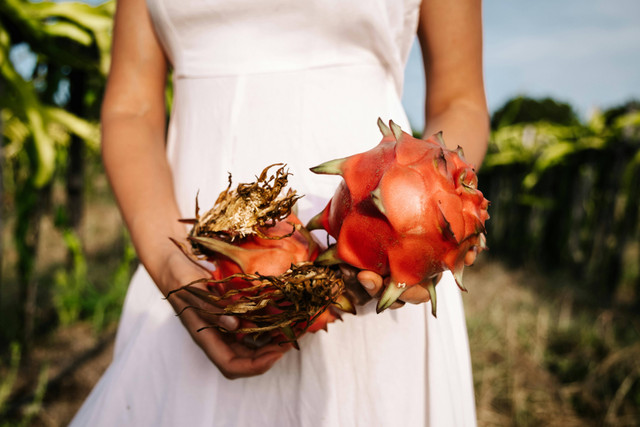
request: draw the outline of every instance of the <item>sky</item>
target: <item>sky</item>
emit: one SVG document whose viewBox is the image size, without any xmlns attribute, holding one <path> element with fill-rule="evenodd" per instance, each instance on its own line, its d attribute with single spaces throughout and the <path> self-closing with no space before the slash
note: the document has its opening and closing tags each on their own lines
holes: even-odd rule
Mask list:
<svg viewBox="0 0 640 427">
<path fill-rule="evenodd" d="M 513 96 L 524 95 L 539 98 L 548 96 L 572 105 L 581 118 L 586 120 L 597 109 L 604 109 L 621 104 L 632 98 L 640 99 L 640 0 L 483 0 L 484 77 L 489 109 L 493 112 Z M 424 78 L 419 48 L 415 42 L 406 68 L 403 101 L 413 128 L 420 131 L 424 125 Z M 32 69 L 34 60 L 25 49 L 16 49 L 11 58 L 26 70 Z M 98 3 L 103 0 L 84 0 L 90 3 Z"/>
<path fill-rule="evenodd" d="M 494 111 L 515 95 L 527 95 L 537 98 L 549 96 L 572 105 L 581 118 L 586 119 L 597 109 L 604 109 L 623 103 L 632 98 L 640 99 L 640 0 L 483 0 L 484 69 L 487 98 L 490 111 Z M 421 130 L 424 124 L 423 113 L 424 82 L 419 48 L 414 44 L 406 71 L 403 101 L 413 128 Z"/>
</svg>

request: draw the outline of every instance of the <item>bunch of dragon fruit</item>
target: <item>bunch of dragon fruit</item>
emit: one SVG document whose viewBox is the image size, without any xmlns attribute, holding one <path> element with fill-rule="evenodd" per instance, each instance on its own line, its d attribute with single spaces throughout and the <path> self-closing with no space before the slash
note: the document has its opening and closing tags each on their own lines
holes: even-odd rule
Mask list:
<svg viewBox="0 0 640 427">
<path fill-rule="evenodd" d="M 174 241 L 185 254 L 197 262 L 205 260 L 216 265 L 208 278 L 184 286 L 174 292 L 190 292 L 212 307 L 204 310 L 209 316 L 226 315 L 238 318 L 240 326 L 231 332 L 214 323 L 210 326 L 235 336 L 238 341 L 257 347 L 268 342 L 291 342 L 298 348 L 297 339 L 304 333 L 327 329 L 327 324 L 340 318 L 340 311 L 356 313 L 349 299 L 343 294 L 344 284 L 338 270 L 312 264 L 319 252 L 318 245 L 291 210 L 299 196 L 291 189 L 284 195 L 280 195 L 287 182 L 288 173 L 283 165 L 271 176 L 267 173 L 273 165 L 264 169 L 256 182 L 240 185 L 232 191 L 230 178 L 228 188 L 220 194 L 213 208 L 200 217 L 196 200 L 196 218 L 181 221 L 193 224 L 189 237 L 192 246 L 191 251 Z M 194 285 L 206 283 L 208 291 Z"/>
<path fill-rule="evenodd" d="M 183 221 L 193 225 L 189 238 L 192 245 L 191 251 L 175 242 L 194 261 L 208 260 L 216 265 L 209 278 L 197 281 L 209 287 L 205 291 L 193 283 L 185 285 L 174 292 L 190 292 L 212 306 L 207 315 L 230 315 L 240 319 L 239 329 L 227 331 L 215 323 L 210 326 L 235 335 L 243 343 L 258 346 L 268 342 L 291 342 L 298 348 L 297 339 L 304 333 L 327 329 L 327 324 L 340 318 L 341 310 L 356 314 L 352 300 L 357 299 L 350 283 L 346 284 L 339 265 L 346 264 L 361 270 L 370 270 L 390 279 L 377 305 L 377 312 L 387 309 L 409 289 L 419 285 L 429 292 L 433 315 L 436 315 L 436 284 L 442 272 L 448 269 L 452 272 L 459 287 L 463 290 L 462 273 L 464 266 L 473 263 L 478 252 L 486 249 L 485 222 L 489 217 L 487 210 L 489 203 L 477 187 L 477 176 L 472 166 L 466 162 L 461 148 L 448 150 L 440 133 L 425 140 L 414 138 L 392 122 L 387 127 L 379 118 L 378 125 L 384 137 L 377 146 L 366 152 L 324 163 L 311 169 L 314 173 L 342 175 L 343 180 L 325 209 L 313 218 L 305 229 L 291 210 L 299 196 L 292 189 L 280 195 L 287 183 L 288 173 L 283 165 L 270 177 L 268 172 L 273 165 L 265 168 L 255 183 L 241 184 L 232 191 L 230 178 L 228 188 L 220 194 L 213 208 L 200 217 L 196 199 L 196 218 Z M 337 241 L 322 253 L 308 230 L 323 229 Z"/>
<path fill-rule="evenodd" d="M 463 267 L 473 263 L 478 252 L 486 249 L 485 222 L 489 217 L 487 210 L 489 203 L 477 187 L 477 176 L 472 166 L 466 162 L 461 148 L 454 150 L 447 149 L 440 133 L 423 140 L 412 137 L 391 121 L 388 128 L 379 118 L 378 122 L 383 138 L 376 147 L 366 152 L 345 158 L 329 161 L 311 169 L 314 173 L 341 175 L 343 180 L 325 209 L 309 222 L 307 229 L 325 229 L 337 242 L 316 258 L 316 263 L 322 265 L 348 264 L 359 269 L 369 270 L 391 278 L 378 303 L 377 311 L 381 312 L 393 304 L 407 290 L 416 285 L 428 289 L 432 306 L 432 314 L 436 315 L 436 296 L 435 285 L 442 271 L 451 270 L 461 290 L 465 290 L 462 281 Z"/>
</svg>

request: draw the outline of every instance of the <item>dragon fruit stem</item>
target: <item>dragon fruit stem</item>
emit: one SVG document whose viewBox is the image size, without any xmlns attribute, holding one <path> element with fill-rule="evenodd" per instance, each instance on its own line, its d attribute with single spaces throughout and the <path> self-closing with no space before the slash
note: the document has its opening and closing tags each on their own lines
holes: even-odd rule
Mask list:
<svg viewBox="0 0 640 427">
<path fill-rule="evenodd" d="M 388 137 L 392 135 L 392 133 L 388 126 L 383 122 L 381 118 L 378 118 L 377 123 L 381 133 L 382 133 L 383 137 Z"/>
<path fill-rule="evenodd" d="M 466 288 L 464 287 L 463 282 L 463 267 L 458 267 L 460 268 L 457 268 L 453 271 L 452 272 L 454 276 L 456 283 L 460 289 L 461 291 L 468 292 Z"/>
<path fill-rule="evenodd" d="M 444 215 L 439 205 L 436 212 L 438 217 L 437 216 L 438 224 L 438 228 L 444 238 L 452 242 L 459 243 L 451 227 L 451 225 Z"/>
<path fill-rule="evenodd" d="M 324 212 L 320 212 L 320 213 L 311 218 L 307 224 L 305 228 L 310 231 L 321 229 L 323 229 L 322 219 Z"/>
<path fill-rule="evenodd" d="M 240 267 L 244 272 L 244 258 L 240 255 L 248 250 L 225 242 L 217 239 L 207 237 L 191 236 L 189 240 L 193 241 L 211 251 L 221 254 L 230 259 Z"/>
<path fill-rule="evenodd" d="M 293 224 L 295 230 L 299 232 L 306 241 L 308 246 L 307 253 L 311 254 L 315 252 L 318 247 L 318 245 L 312 236 L 309 229 L 298 224 Z"/>
<path fill-rule="evenodd" d="M 437 279 L 433 279 L 435 280 L 430 280 L 426 287 L 427 291 L 429 292 L 432 310 L 432 314 L 436 319 L 437 317 L 437 297 L 435 285 L 436 285 Z"/>
<path fill-rule="evenodd" d="M 387 216 L 386 210 L 383 203 L 381 194 L 381 190 L 380 187 L 378 187 L 370 193 L 372 201 L 374 204 L 383 215 Z"/>
<path fill-rule="evenodd" d="M 281 328 L 281 331 L 293 346 L 295 349 L 299 351 L 300 349 L 295 333 L 291 327 L 292 326 L 285 326 Z"/>
<path fill-rule="evenodd" d="M 333 245 L 323 252 L 319 254 L 315 261 L 315 264 L 323 266 L 329 266 L 339 264 L 345 262 L 339 258 L 338 253 L 337 246 Z"/>
<path fill-rule="evenodd" d="M 328 161 L 314 167 L 310 168 L 312 172 L 317 174 L 334 175 L 342 175 L 343 171 L 342 167 L 346 160 L 346 158 L 339 158 L 341 159 L 336 159 Z"/>
<path fill-rule="evenodd" d="M 488 246 L 486 244 L 486 237 L 484 233 L 481 233 L 479 236 L 479 247 L 483 250 L 488 250 Z"/>
<path fill-rule="evenodd" d="M 397 301 L 398 299 L 407 288 L 406 283 L 401 283 L 397 284 L 395 281 L 391 281 L 381 296 L 377 306 L 376 311 L 378 314 L 390 307 L 393 303 Z"/>
<path fill-rule="evenodd" d="M 346 295 L 342 294 L 338 296 L 333 304 L 336 308 L 344 312 L 350 313 L 352 314 L 356 314 L 356 310 L 355 307 L 351 301 Z"/>
<path fill-rule="evenodd" d="M 402 138 L 403 132 L 400 126 L 395 123 L 392 121 L 390 121 L 390 127 L 396 140 L 397 141 L 398 141 Z"/>
</svg>

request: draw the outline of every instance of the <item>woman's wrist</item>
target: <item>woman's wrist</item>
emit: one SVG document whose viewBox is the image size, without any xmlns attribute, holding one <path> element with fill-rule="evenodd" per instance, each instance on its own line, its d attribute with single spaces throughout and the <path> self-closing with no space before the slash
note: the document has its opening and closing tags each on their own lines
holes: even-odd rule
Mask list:
<svg viewBox="0 0 640 427">
<path fill-rule="evenodd" d="M 140 261 L 160 290 L 164 295 L 183 284 L 184 279 L 178 277 L 184 274 L 185 267 L 178 268 L 186 262 L 197 269 L 173 243 L 172 239 L 181 243 L 188 248 L 189 244 L 187 240 L 188 233 L 186 227 L 178 221 L 178 214 L 173 217 L 167 214 L 164 218 L 156 217 L 151 219 L 147 216 L 130 217 L 126 224 L 130 231 L 133 243 Z"/>
</svg>

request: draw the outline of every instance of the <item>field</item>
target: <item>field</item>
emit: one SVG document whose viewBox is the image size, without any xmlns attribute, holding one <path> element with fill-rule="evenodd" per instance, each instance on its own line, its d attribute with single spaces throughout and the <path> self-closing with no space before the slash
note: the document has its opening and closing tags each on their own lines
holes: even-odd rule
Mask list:
<svg viewBox="0 0 640 427">
<path fill-rule="evenodd" d="M 492 203 L 487 229 L 490 252 L 464 274 L 470 293 L 464 296 L 473 363 L 478 419 L 480 426 L 570 426 L 576 425 L 640 426 L 640 103 L 635 99 L 594 114 L 587 122 L 581 120 L 570 105 L 549 98 L 539 99 L 517 96 L 492 113 L 490 147 L 479 174 L 482 190 Z M 7 59 L 0 68 L 2 110 L 0 116 L 0 256 L 0 426 L 65 426 L 109 363 L 120 309 L 136 259 L 99 165 L 99 112 L 110 57 L 111 31 L 115 2 L 108 1 L 96 6 L 75 2 L 37 2 L 24 0 L 0 1 L 0 57 Z M 172 89 L 169 84 L 166 94 L 171 105 Z"/>
<path fill-rule="evenodd" d="M 464 273 L 469 293 L 464 295 L 472 353 L 478 417 L 480 426 L 533 425 L 602 425 L 631 426 L 640 424 L 638 407 L 640 366 L 640 319 L 636 313 L 600 307 L 569 278 L 537 271 L 534 266 L 507 267 L 499 260 L 487 255 Z M 67 324 L 56 323 L 54 327 L 40 326 L 37 342 L 27 360 L 22 360 L 9 395 L 0 412 L 11 424 L 54 426 L 66 424 L 109 364 L 116 324 L 113 320 L 96 326 L 95 316 L 85 312 L 80 320 Z M 122 259 L 123 241 L 119 217 L 110 200 L 103 195 L 92 199 L 83 227 L 86 245 L 89 282 L 98 284 L 105 275 L 105 266 L 115 270 Z M 44 218 L 41 253 L 53 254 L 39 260 L 39 271 L 49 276 L 64 259 L 56 254 L 65 253 L 50 218 Z M 9 348 L 5 348 L 0 398 L 12 373 Z M 53 316 L 50 308 L 39 313 L 40 317 Z M 7 295 L 2 296 L 6 305 Z"/>
<path fill-rule="evenodd" d="M 512 256 L 504 257 L 505 236 L 511 237 L 502 227 L 502 242 L 489 229 L 489 246 L 497 245 L 465 272 L 465 283 L 470 292 L 464 295 L 473 364 L 478 420 L 481 426 L 593 425 L 640 426 L 640 320 L 633 286 L 627 296 L 617 293 L 615 299 L 603 299 L 579 276 L 571 276 L 568 269 L 548 269 L 549 263 L 530 250 L 524 263 Z M 38 293 L 34 318 L 34 337 L 31 350 L 18 345 L 20 328 L 18 280 L 15 267 L 18 258 L 11 233 L 16 220 L 10 205 L 4 205 L 2 280 L 0 284 L 0 358 L 0 421 L 0 425 L 21 425 L 54 426 L 66 424 L 109 364 L 118 316 L 130 275 L 136 262 L 103 174 L 96 162 L 88 162 L 84 218 L 76 235 L 57 224 L 58 206 L 64 206 L 65 190 L 57 183 L 52 189 L 51 206 L 40 220 L 38 249 L 35 268 Z M 514 211 L 503 207 L 492 212 L 491 226 L 505 224 L 505 213 Z M 604 280 L 597 289 L 607 288 Z"/>
</svg>

